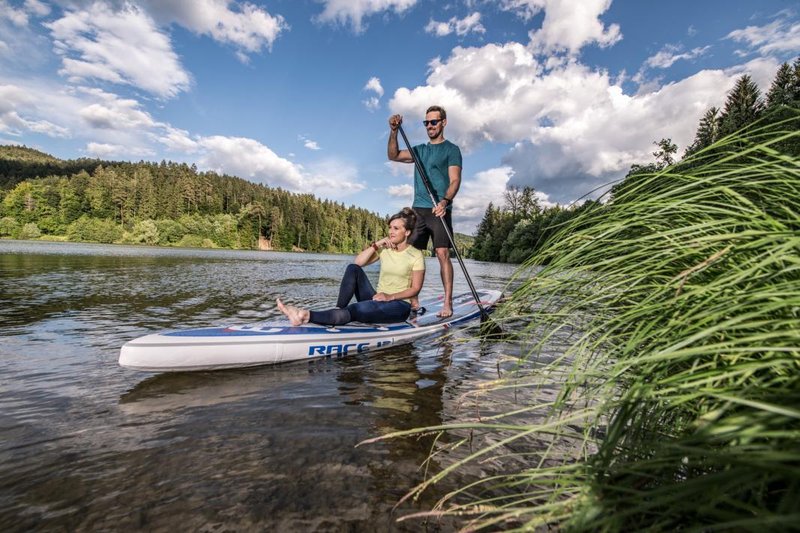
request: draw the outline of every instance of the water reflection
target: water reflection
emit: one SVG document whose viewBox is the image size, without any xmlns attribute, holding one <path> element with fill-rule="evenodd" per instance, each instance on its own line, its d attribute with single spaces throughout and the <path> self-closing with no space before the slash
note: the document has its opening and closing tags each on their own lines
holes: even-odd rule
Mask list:
<svg viewBox="0 0 800 533">
<path fill-rule="evenodd" d="M 356 448 L 357 443 L 392 431 L 447 422 L 460 411 L 463 391 L 496 376 L 497 346 L 485 348 L 459 330 L 451 340 L 428 339 L 377 353 L 257 368 L 214 372 L 157 375 L 126 371 L 115 364 L 122 343 L 154 330 L 275 319 L 274 296 L 283 295 L 302 305 L 333 301 L 341 272 L 350 258 L 341 256 L 115 247 L 0 241 L 0 530 L 281 530 L 420 530 L 420 522 L 395 524 L 398 515 L 428 509 L 436 492 L 393 509 L 400 498 L 426 475 L 420 467 L 433 443 L 432 437 L 384 441 Z M 469 263 L 477 285 L 501 289 L 511 270 L 503 265 Z M 433 280 L 422 297 L 439 293 L 438 280 Z M 468 290 L 456 273 L 456 291 Z"/>
</svg>

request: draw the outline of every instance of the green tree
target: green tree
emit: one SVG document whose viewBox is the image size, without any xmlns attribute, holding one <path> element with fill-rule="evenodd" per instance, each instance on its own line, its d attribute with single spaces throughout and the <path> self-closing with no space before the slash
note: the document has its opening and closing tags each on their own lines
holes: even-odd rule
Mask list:
<svg viewBox="0 0 800 533">
<path fill-rule="evenodd" d="M 288 250 L 295 246 L 308 250 L 351 253 L 385 233 L 385 218 L 360 208 L 318 199 L 309 194 L 301 195 L 248 182 L 236 177 L 209 172 L 199 173 L 194 166 L 164 161 L 157 163 L 123 163 L 92 160 L 75 162 L 42 159 L 41 155 L 24 148 L 0 146 L 0 184 L 11 182 L 10 188 L 0 188 L 0 216 L 12 216 L 20 223 L 35 222 L 44 233 L 66 234 L 77 241 L 84 233 L 97 242 L 95 227 L 85 221 L 71 227 L 83 217 L 102 220 L 116 220 L 126 232 L 124 240 L 150 242 L 156 237 L 150 224 L 138 224 L 150 220 L 155 226 L 160 244 L 178 244 L 187 235 L 195 235 L 197 244 L 233 247 L 255 247 L 259 233 L 269 237 L 276 248 Z M 58 169 L 50 174 L 42 174 L 42 169 Z M 4 177 L 3 172 L 16 173 Z M 20 181 L 22 175 L 31 177 Z"/>
<path fill-rule="evenodd" d="M 781 105 L 790 106 L 797 105 L 797 95 L 795 93 L 795 78 L 794 69 L 787 63 L 783 63 L 779 68 L 766 96 L 766 108 L 773 109 Z"/>
<path fill-rule="evenodd" d="M 677 146 L 672 142 L 671 138 L 663 138 L 659 141 L 652 142 L 659 148 L 657 151 L 651 152 L 656 159 L 656 164 L 659 169 L 662 169 L 675 163 L 674 156 L 678 150 Z"/>
<path fill-rule="evenodd" d="M 715 107 L 711 107 L 702 117 L 695 135 L 695 139 L 688 149 L 685 155 L 690 155 L 710 146 L 720 138 L 720 122 L 719 109 Z"/>
<path fill-rule="evenodd" d="M 158 232 L 159 240 L 158 244 L 163 245 L 174 245 L 180 241 L 181 239 L 187 232 L 186 228 L 177 221 L 170 219 L 160 219 L 155 221 Z"/>
<path fill-rule="evenodd" d="M 151 245 L 157 245 L 160 241 L 160 236 L 157 224 L 152 219 L 144 219 L 146 220 L 137 221 L 134 225 L 132 232 L 129 236 L 130 242 Z"/>
<path fill-rule="evenodd" d="M 738 79 L 734 87 L 728 96 L 721 115 L 720 135 L 724 136 L 731 134 L 756 121 L 763 113 L 764 105 L 759 88 L 749 75 L 745 74 Z"/>
<path fill-rule="evenodd" d="M 72 179 L 62 178 L 59 183 L 59 190 L 60 194 L 58 210 L 60 220 L 63 225 L 67 225 L 76 220 L 83 214 L 83 195 L 79 188 L 80 183 L 78 179 Z"/>
<path fill-rule="evenodd" d="M 90 177 L 85 191 L 90 210 L 86 214 L 96 218 L 107 218 L 115 216 L 115 210 L 111 195 L 111 187 L 103 166 L 99 166 Z"/>
<path fill-rule="evenodd" d="M 259 236 L 265 235 L 265 230 L 263 222 L 266 217 L 267 211 L 262 203 L 255 201 L 247 204 L 241 208 L 238 216 L 240 225 L 245 232 L 245 237 L 243 241 L 248 243 L 252 248 L 257 245 Z"/>
<path fill-rule="evenodd" d="M 782 64 L 779 68 L 767 94 L 767 119 L 772 126 L 773 131 L 778 135 L 784 135 L 791 130 L 797 130 L 800 126 L 800 58 L 798 58 L 792 67 L 787 63 Z M 795 156 L 800 155 L 800 140 L 793 138 L 789 138 L 776 143 L 775 148 L 787 154 Z"/>
<path fill-rule="evenodd" d="M 113 243 L 119 241 L 123 236 L 123 229 L 112 220 L 91 218 L 85 215 L 69 225 L 67 232 L 67 236 L 70 241 L 83 242 Z"/>
<path fill-rule="evenodd" d="M 32 240 L 37 239 L 41 236 L 41 232 L 39 228 L 36 223 L 30 222 L 25 224 L 24 224 L 17 235 L 17 238 L 23 240 Z"/>
<path fill-rule="evenodd" d="M 7 216 L 0 219 L 0 237 L 11 237 L 17 234 L 20 228 L 17 220 L 12 217 Z"/>
</svg>

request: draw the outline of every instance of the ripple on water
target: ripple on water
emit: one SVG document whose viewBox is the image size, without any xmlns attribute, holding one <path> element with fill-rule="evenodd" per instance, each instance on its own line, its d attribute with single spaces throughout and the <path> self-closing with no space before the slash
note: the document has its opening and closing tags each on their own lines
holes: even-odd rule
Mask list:
<svg viewBox="0 0 800 533">
<path fill-rule="evenodd" d="M 394 522 L 402 514 L 430 508 L 438 496 L 453 486 L 444 481 L 439 491 L 393 508 L 408 489 L 425 476 L 421 466 L 432 446 L 432 438 L 393 440 L 355 447 L 359 442 L 396 430 L 445 423 L 476 409 L 475 400 L 464 394 L 497 377 L 500 360 L 513 354 L 515 347 L 477 342 L 460 329 L 450 339 L 426 339 L 380 353 L 231 371 L 165 374 L 130 372 L 115 364 L 122 343 L 152 331 L 238 322 L 284 320 L 273 306 L 278 295 L 300 306 L 328 307 L 335 301 L 339 276 L 351 257 L 328 255 L 189 250 L 55 243 L 0 243 L 0 508 L 0 529 L 10 531 L 37 529 L 92 530 L 221 530 L 419 530 L 420 522 Z M 469 262 L 474 281 L 480 286 L 502 289 L 512 270 L 509 266 Z M 490 414 L 514 399 L 512 395 L 497 402 L 481 399 L 477 407 Z M 431 276 L 422 297 L 439 294 L 438 276 Z M 455 460 L 460 451 L 437 457 L 431 469 Z M 457 270 L 456 292 L 469 290 Z M 431 273 L 439 270 L 434 258 L 427 259 Z M 479 468 L 464 475 L 483 474 Z"/>
</svg>

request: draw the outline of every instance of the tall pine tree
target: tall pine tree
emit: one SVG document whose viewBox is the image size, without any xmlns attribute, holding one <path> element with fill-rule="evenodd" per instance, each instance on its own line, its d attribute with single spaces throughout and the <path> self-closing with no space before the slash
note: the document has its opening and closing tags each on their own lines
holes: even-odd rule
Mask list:
<svg viewBox="0 0 800 533">
<path fill-rule="evenodd" d="M 772 83 L 766 97 L 766 104 L 768 109 L 773 109 L 781 105 L 785 105 L 790 106 L 794 104 L 796 95 L 794 93 L 795 85 L 794 70 L 788 63 L 784 63 L 779 68 L 775 78 Z"/>
<path fill-rule="evenodd" d="M 733 133 L 754 122 L 762 115 L 764 105 L 759 88 L 747 74 L 738 79 L 733 89 L 729 94 L 721 115 L 720 135 L 724 136 Z"/>
<path fill-rule="evenodd" d="M 687 156 L 703 149 L 714 143 L 720 137 L 720 122 L 719 109 L 715 107 L 711 107 L 704 115 L 701 119 L 695 135 L 695 139 L 686 152 Z"/>
<path fill-rule="evenodd" d="M 774 127 L 776 134 L 782 134 L 789 130 L 797 130 L 800 126 L 800 58 L 798 58 L 791 67 L 787 62 L 780 66 L 767 94 L 766 101 L 768 115 L 767 119 Z M 800 155 L 800 140 L 793 138 L 779 141 L 774 147 L 779 150 L 792 155 Z"/>
</svg>

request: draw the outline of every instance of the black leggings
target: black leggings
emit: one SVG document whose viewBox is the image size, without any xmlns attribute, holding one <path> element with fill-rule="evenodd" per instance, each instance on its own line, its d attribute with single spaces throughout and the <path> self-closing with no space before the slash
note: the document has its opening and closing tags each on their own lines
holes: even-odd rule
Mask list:
<svg viewBox="0 0 800 533">
<path fill-rule="evenodd" d="M 361 267 L 355 264 L 349 264 L 341 281 L 336 308 L 323 311 L 310 311 L 310 322 L 323 325 L 342 325 L 354 321 L 370 323 L 381 323 L 402 322 L 408 318 L 411 308 L 410 304 L 404 300 L 397 300 L 386 302 L 375 301 L 371 299 L 376 293 L 365 273 Z M 349 303 L 354 295 L 357 301 L 353 305 Z"/>
</svg>

